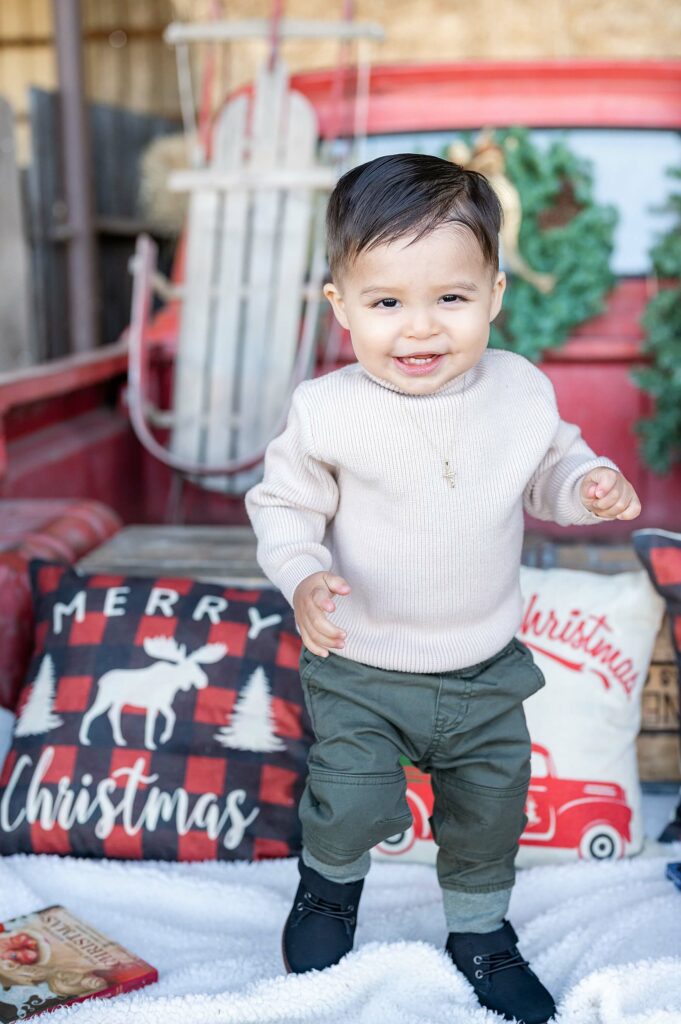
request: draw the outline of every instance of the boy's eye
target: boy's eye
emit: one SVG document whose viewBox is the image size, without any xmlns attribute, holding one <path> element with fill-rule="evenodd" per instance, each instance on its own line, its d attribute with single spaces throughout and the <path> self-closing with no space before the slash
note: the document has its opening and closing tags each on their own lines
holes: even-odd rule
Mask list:
<svg viewBox="0 0 681 1024">
<path fill-rule="evenodd" d="M 455 294 L 448 293 L 442 296 L 442 301 L 449 303 L 452 303 L 457 301 L 465 301 L 462 296 Z"/>
<path fill-rule="evenodd" d="M 374 307 L 383 308 L 389 308 L 391 309 L 397 307 L 398 300 L 391 298 L 387 298 L 377 301 L 379 302 L 374 303 Z"/>
</svg>

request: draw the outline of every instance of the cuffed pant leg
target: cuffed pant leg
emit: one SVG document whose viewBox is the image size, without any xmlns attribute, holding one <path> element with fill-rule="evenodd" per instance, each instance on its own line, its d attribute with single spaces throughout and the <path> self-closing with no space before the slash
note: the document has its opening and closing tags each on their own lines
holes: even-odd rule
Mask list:
<svg viewBox="0 0 681 1024">
<path fill-rule="evenodd" d="M 507 915 L 512 889 L 508 888 L 488 893 L 469 892 L 460 890 L 442 890 L 443 908 L 448 932 L 470 932 L 479 934 L 492 932 L 500 928 Z"/>
<path fill-rule="evenodd" d="M 370 869 L 371 861 L 369 851 L 363 854 L 355 860 L 343 865 L 338 866 L 330 865 L 318 859 L 303 846 L 302 855 L 303 862 L 309 867 L 316 871 L 324 877 L 334 882 L 345 883 L 357 881 L 366 877 Z"/>
</svg>

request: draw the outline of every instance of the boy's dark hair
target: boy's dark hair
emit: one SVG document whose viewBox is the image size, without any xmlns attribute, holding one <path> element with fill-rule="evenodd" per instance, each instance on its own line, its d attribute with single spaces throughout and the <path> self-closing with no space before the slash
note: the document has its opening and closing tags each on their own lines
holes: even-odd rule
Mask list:
<svg viewBox="0 0 681 1024">
<path fill-rule="evenodd" d="M 443 224 L 451 222 L 466 225 L 478 240 L 485 261 L 495 273 L 498 269 L 498 237 L 503 214 L 496 194 L 484 176 L 438 157 L 408 153 L 377 158 L 352 169 L 341 177 L 331 195 L 326 216 L 328 253 L 331 276 L 335 279 L 364 251 L 411 234 L 421 238 Z"/>
</svg>

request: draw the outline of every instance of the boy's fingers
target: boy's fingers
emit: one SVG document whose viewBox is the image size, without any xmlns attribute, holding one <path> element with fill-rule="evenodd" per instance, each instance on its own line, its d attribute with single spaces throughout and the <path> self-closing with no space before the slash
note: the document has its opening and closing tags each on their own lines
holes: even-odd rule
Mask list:
<svg viewBox="0 0 681 1024">
<path fill-rule="evenodd" d="M 341 650 L 344 646 L 344 642 L 335 640 L 334 641 L 321 638 L 316 641 L 328 654 L 332 650 Z"/>
<path fill-rule="evenodd" d="M 342 577 L 335 575 L 325 574 L 323 578 L 329 591 L 333 593 L 344 594 L 349 593 L 351 589 L 348 583 Z"/>
<path fill-rule="evenodd" d="M 641 513 L 641 504 L 638 498 L 635 494 L 625 494 L 619 497 L 615 503 L 603 508 L 599 502 L 594 510 L 604 518 L 613 519 L 628 520 L 636 518 Z"/>
<path fill-rule="evenodd" d="M 328 650 L 319 645 L 308 635 L 304 633 L 303 636 L 303 641 L 308 650 L 312 653 L 318 656 L 324 657 L 328 657 Z"/>
<path fill-rule="evenodd" d="M 326 638 L 335 640 L 340 639 L 342 640 L 345 634 L 326 619 L 322 617 L 310 617 L 310 628 L 319 635 L 319 638 Z"/>
<path fill-rule="evenodd" d="M 329 620 L 326 615 L 323 607 L 313 602 L 305 609 L 304 616 L 304 622 L 305 628 L 311 631 L 316 631 L 322 636 L 335 639 L 345 637 L 345 632 Z"/>
<path fill-rule="evenodd" d="M 344 645 L 343 641 L 325 637 L 314 628 L 310 630 L 303 630 L 302 635 L 305 645 L 310 651 L 323 657 L 327 656 L 330 648 L 337 649 L 341 649 Z"/>
<path fill-rule="evenodd" d="M 328 653 L 327 649 L 328 645 L 324 640 L 310 624 L 306 622 L 305 626 L 301 624 L 300 629 L 302 640 L 306 647 L 313 653 L 319 655 L 324 656 Z"/>
<path fill-rule="evenodd" d="M 584 482 L 589 496 L 600 498 L 605 496 L 612 488 L 617 480 L 618 474 L 613 470 L 607 467 L 597 467 L 588 473 Z"/>
<path fill-rule="evenodd" d="M 583 501 L 591 504 L 595 504 L 597 500 L 598 486 L 597 482 L 585 480 L 582 485 L 581 494 Z"/>
<path fill-rule="evenodd" d="M 310 596 L 313 602 L 316 607 L 327 612 L 332 612 L 336 610 L 336 606 L 330 594 L 339 593 L 342 597 L 344 593 L 338 585 L 333 589 L 328 585 L 324 587 L 319 586 L 314 589 Z M 345 584 L 347 594 L 350 590 L 349 585 Z"/>
<path fill-rule="evenodd" d="M 616 517 L 621 520 L 628 520 L 635 519 L 641 513 L 641 505 L 637 498 L 631 502 L 627 508 Z"/>
<path fill-rule="evenodd" d="M 329 594 L 328 588 L 318 587 L 310 595 L 314 608 L 330 612 L 335 611 L 335 605 Z"/>
<path fill-rule="evenodd" d="M 613 490 L 607 495 L 601 499 L 595 502 L 595 507 L 600 511 L 609 511 L 622 501 L 622 495 L 617 488 L 613 488 Z"/>
<path fill-rule="evenodd" d="M 607 507 L 603 503 L 612 503 L 618 498 L 620 493 L 615 486 L 611 489 L 601 486 L 596 488 L 593 498 L 594 503 L 601 507 Z"/>
<path fill-rule="evenodd" d="M 335 611 L 336 607 L 331 595 L 336 594 L 343 595 L 349 593 L 351 588 L 345 579 L 332 573 L 324 573 L 321 577 L 322 582 L 317 585 L 309 592 L 300 606 L 301 612 L 299 626 L 304 645 L 315 655 L 325 658 L 329 655 L 329 648 L 343 649 L 346 633 L 329 621 L 326 615 Z"/>
</svg>

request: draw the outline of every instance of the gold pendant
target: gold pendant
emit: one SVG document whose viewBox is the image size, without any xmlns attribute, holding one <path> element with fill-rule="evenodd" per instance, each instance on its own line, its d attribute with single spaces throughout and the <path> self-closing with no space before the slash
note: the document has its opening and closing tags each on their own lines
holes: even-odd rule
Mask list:
<svg viewBox="0 0 681 1024">
<path fill-rule="evenodd" d="M 455 483 L 456 474 L 454 470 L 450 468 L 449 461 L 445 459 L 445 471 L 442 477 L 448 482 L 450 487 L 454 489 Z"/>
</svg>

